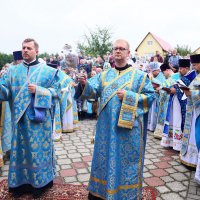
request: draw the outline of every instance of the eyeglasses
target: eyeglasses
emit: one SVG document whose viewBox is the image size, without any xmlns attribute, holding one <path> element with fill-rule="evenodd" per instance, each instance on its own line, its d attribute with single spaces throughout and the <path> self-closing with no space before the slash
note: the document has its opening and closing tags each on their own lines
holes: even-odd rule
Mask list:
<svg viewBox="0 0 200 200">
<path fill-rule="evenodd" d="M 116 50 L 123 51 L 128 50 L 126 48 L 120 47 L 115 47 L 114 46 L 113 51 L 118 51 Z"/>
</svg>

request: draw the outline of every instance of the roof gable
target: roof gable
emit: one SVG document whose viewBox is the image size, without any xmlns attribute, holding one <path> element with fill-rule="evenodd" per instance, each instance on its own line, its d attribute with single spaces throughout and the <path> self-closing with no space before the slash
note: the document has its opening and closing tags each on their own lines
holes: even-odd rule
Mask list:
<svg viewBox="0 0 200 200">
<path fill-rule="evenodd" d="M 153 34 L 150 32 L 149 32 L 138 46 L 136 49 L 137 52 L 137 50 L 141 44 L 142 44 L 146 37 L 150 34 L 158 43 L 164 51 L 168 51 L 173 48 L 172 47 L 169 43 L 168 43 L 159 37 L 154 34 Z"/>
</svg>

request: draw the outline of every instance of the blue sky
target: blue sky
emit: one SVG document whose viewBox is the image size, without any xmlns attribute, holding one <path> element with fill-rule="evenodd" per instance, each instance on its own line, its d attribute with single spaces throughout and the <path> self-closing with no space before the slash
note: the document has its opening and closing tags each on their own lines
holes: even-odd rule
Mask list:
<svg viewBox="0 0 200 200">
<path fill-rule="evenodd" d="M 199 13 L 200 4 L 200 0 L 170 0 L 166 1 L 154 0 L 149 1 L 145 0 L 56 0 L 0 0 L 0 5 L 1 9 L 0 16 L 0 52 L 9 53 L 21 49 L 21 42 L 28 37 L 35 38 L 38 42 L 40 46 L 40 53 L 46 52 L 51 53 L 60 53 L 65 43 L 75 46 L 78 41 L 82 41 L 83 35 L 88 33 L 88 28 L 92 30 L 97 26 L 102 27 L 109 27 L 113 33 L 113 40 L 119 38 L 123 38 L 129 41 L 133 51 L 149 31 L 160 37 L 175 47 L 177 44 L 182 45 L 188 45 L 193 51 L 200 47 L 200 11 Z"/>
</svg>

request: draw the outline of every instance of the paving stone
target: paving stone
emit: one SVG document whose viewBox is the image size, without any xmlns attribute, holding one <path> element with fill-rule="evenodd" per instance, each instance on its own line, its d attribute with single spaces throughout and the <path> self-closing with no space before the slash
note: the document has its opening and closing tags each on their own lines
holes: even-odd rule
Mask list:
<svg viewBox="0 0 200 200">
<path fill-rule="evenodd" d="M 54 143 L 54 146 L 56 149 L 60 147 L 64 147 L 64 144 L 60 143 Z"/>
<path fill-rule="evenodd" d="M 67 155 L 59 155 L 58 158 L 59 159 L 67 158 Z"/>
<path fill-rule="evenodd" d="M 159 177 L 165 182 L 171 182 L 175 180 L 169 176 L 162 176 L 164 177 Z"/>
<path fill-rule="evenodd" d="M 9 169 L 9 165 L 5 165 L 1 168 L 2 170 L 3 171 L 8 171 Z"/>
<path fill-rule="evenodd" d="M 155 154 L 159 153 L 161 152 L 156 149 L 152 149 L 152 148 L 148 150 L 149 153 L 157 155 Z"/>
<path fill-rule="evenodd" d="M 73 150 L 68 150 L 67 152 L 68 156 L 70 154 L 74 154 L 79 152 L 75 149 Z"/>
<path fill-rule="evenodd" d="M 172 173 L 176 173 L 177 171 L 176 170 L 172 168 L 169 168 L 164 170 L 171 174 Z"/>
<path fill-rule="evenodd" d="M 146 165 L 146 168 L 151 169 L 157 169 L 158 167 L 154 165 Z"/>
<path fill-rule="evenodd" d="M 158 177 L 151 177 L 149 178 L 145 178 L 144 181 L 146 184 L 153 187 L 158 186 L 163 186 L 165 184 L 164 181 L 163 181 Z"/>
<path fill-rule="evenodd" d="M 144 161 L 144 165 L 154 164 L 153 163 L 153 162 L 148 159 L 145 159 Z"/>
<path fill-rule="evenodd" d="M 88 173 L 88 172 L 87 168 L 81 168 L 83 169 L 79 168 L 81 169 L 76 169 L 77 173 L 79 174 L 83 174 Z"/>
<path fill-rule="evenodd" d="M 65 149 L 63 147 L 59 147 L 55 149 L 55 153 L 57 151 L 63 151 Z"/>
<path fill-rule="evenodd" d="M 185 166 L 181 165 L 177 166 L 174 166 L 174 170 L 175 169 L 179 172 L 184 172 L 182 173 L 187 172 L 189 171 Z"/>
<path fill-rule="evenodd" d="M 80 158 L 81 156 L 81 154 L 79 153 L 75 153 L 71 154 L 68 154 L 68 157 L 71 158 Z"/>
<path fill-rule="evenodd" d="M 175 192 L 178 192 L 186 190 L 187 188 L 180 182 L 175 181 L 175 182 L 166 183 L 167 188 L 168 187 Z"/>
<path fill-rule="evenodd" d="M 76 150 L 80 153 L 83 153 L 90 152 L 90 150 L 85 148 L 86 149 L 80 149 Z"/>
<path fill-rule="evenodd" d="M 65 146 L 64 149 L 67 150 L 73 150 L 78 149 L 74 146 Z"/>
<path fill-rule="evenodd" d="M 144 181 L 142 184 L 142 187 L 147 187 L 148 186 Z"/>
<path fill-rule="evenodd" d="M 186 180 L 189 178 L 182 173 L 175 173 L 170 175 L 170 176 L 174 178 L 176 180 L 181 182 Z"/>
<path fill-rule="evenodd" d="M 151 172 L 149 173 L 153 174 L 153 175 L 158 177 L 167 176 L 168 174 L 165 170 L 161 169 L 154 169 L 149 171 Z"/>
<path fill-rule="evenodd" d="M 87 181 L 89 181 L 90 175 L 88 174 L 81 174 L 77 175 L 77 177 L 78 181 L 82 182 Z"/>
<path fill-rule="evenodd" d="M 162 161 L 173 161 L 173 158 L 171 157 L 160 157 L 159 159 Z"/>
<path fill-rule="evenodd" d="M 162 194 L 161 197 L 165 200 L 186 200 L 182 198 L 179 194 L 175 193 L 165 193 L 167 194 Z"/>
<path fill-rule="evenodd" d="M 93 153 L 89 152 L 87 153 L 81 153 L 82 157 L 87 156 L 89 156 Z"/>
<path fill-rule="evenodd" d="M 166 186 L 160 186 L 155 188 L 157 189 L 157 190 L 162 194 L 170 191 Z"/>
<path fill-rule="evenodd" d="M 58 165 L 56 165 L 56 171 L 58 172 L 60 170 L 60 166 Z"/>
<path fill-rule="evenodd" d="M 86 146 L 84 145 L 80 146 L 77 146 L 77 149 L 86 149 Z"/>
<path fill-rule="evenodd" d="M 168 163 L 174 166 L 179 165 L 181 164 L 175 161 L 171 161 L 169 162 Z"/>
<path fill-rule="evenodd" d="M 61 169 L 72 169 L 71 165 L 60 165 Z"/>
<path fill-rule="evenodd" d="M 72 163 L 81 162 L 82 162 L 82 159 L 80 158 L 74 158 L 73 160 L 72 158 Z"/>
<path fill-rule="evenodd" d="M 82 157 L 82 160 L 86 162 L 88 161 L 92 161 L 92 156 L 90 155 L 88 156 L 86 156 Z"/>
<path fill-rule="evenodd" d="M 157 162 L 160 162 L 160 159 L 156 158 L 154 158 L 150 160 L 154 163 Z"/>
<path fill-rule="evenodd" d="M 144 178 L 152 177 L 154 175 L 150 174 L 152 173 L 147 172 L 143 173 L 143 175 Z"/>
<path fill-rule="evenodd" d="M 71 160 L 69 159 L 58 159 L 57 162 L 58 165 L 62 165 L 71 164 Z"/>
<path fill-rule="evenodd" d="M 185 199 L 187 195 L 187 192 L 185 191 L 181 192 L 179 192 L 179 195 Z"/>
<path fill-rule="evenodd" d="M 189 199 L 189 198 L 193 200 L 199 200 L 200 198 L 198 195 L 188 194 L 187 199 Z"/>
<path fill-rule="evenodd" d="M 143 173 L 149 171 L 147 167 L 144 166 L 143 171 Z"/>
<path fill-rule="evenodd" d="M 6 179 L 8 175 L 8 171 L 3 171 L 1 175 L 2 177 L 6 177 Z"/>
<path fill-rule="evenodd" d="M 162 169 L 169 168 L 172 166 L 166 162 L 157 162 L 153 164 L 157 166 L 157 167 Z"/>
<path fill-rule="evenodd" d="M 146 156 L 145 154 L 145 159 L 150 159 L 158 157 L 157 156 L 153 154 L 147 154 Z"/>
<path fill-rule="evenodd" d="M 55 155 L 67 155 L 67 151 L 66 150 L 63 150 L 59 151 L 55 151 Z"/>
<path fill-rule="evenodd" d="M 90 173 L 91 171 L 91 167 L 89 167 L 87 168 Z"/>
<path fill-rule="evenodd" d="M 70 183 L 77 182 L 77 178 L 74 176 L 70 177 L 64 177 L 64 179 L 65 183 Z"/>
<path fill-rule="evenodd" d="M 161 157 L 165 156 L 161 153 L 159 153 L 155 155 L 157 155 L 157 157 Z"/>
<path fill-rule="evenodd" d="M 194 183 L 191 179 L 190 181 L 190 185 L 193 186 L 199 187 L 197 186 L 199 186 L 195 181 Z"/>
<path fill-rule="evenodd" d="M 75 169 L 63 169 L 65 170 L 60 170 L 60 175 L 63 177 L 69 176 L 69 177 L 77 175 L 77 173 Z"/>
<path fill-rule="evenodd" d="M 190 194 L 196 195 L 197 193 L 197 187 L 192 186 L 194 187 L 190 186 L 188 192 Z"/>
<path fill-rule="evenodd" d="M 187 187 L 188 187 L 189 183 L 189 181 L 183 181 L 182 183 Z"/>
<path fill-rule="evenodd" d="M 186 175 L 188 177 L 190 177 L 191 173 L 192 172 L 187 172 L 183 174 Z"/>
<path fill-rule="evenodd" d="M 86 166 L 87 165 L 83 162 L 78 162 L 76 163 L 72 163 L 71 166 L 75 169 L 85 168 Z"/>
<path fill-rule="evenodd" d="M 62 177 L 58 176 L 53 180 L 53 183 L 62 184 L 64 183 L 64 181 Z"/>
</svg>

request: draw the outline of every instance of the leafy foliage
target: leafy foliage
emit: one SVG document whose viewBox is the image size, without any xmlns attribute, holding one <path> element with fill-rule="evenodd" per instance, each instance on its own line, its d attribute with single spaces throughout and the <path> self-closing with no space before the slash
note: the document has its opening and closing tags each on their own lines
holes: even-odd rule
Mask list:
<svg viewBox="0 0 200 200">
<path fill-rule="evenodd" d="M 182 56 L 188 56 L 186 55 L 191 54 L 191 48 L 188 47 L 188 45 L 183 45 L 181 46 L 177 44 L 177 47 L 176 48 L 178 53 Z"/>
<path fill-rule="evenodd" d="M 13 57 L 12 54 L 10 54 L 0 53 L 0 69 L 7 63 L 11 63 L 13 61 Z"/>
<path fill-rule="evenodd" d="M 100 55 L 101 57 L 107 53 L 105 52 L 111 51 L 112 47 L 112 43 L 111 40 L 112 34 L 109 28 L 101 28 L 97 26 L 97 27 L 94 31 L 90 30 L 89 29 L 89 34 L 84 34 L 84 42 L 80 43 L 80 41 L 77 46 L 84 55 L 88 55 L 95 56 Z"/>
</svg>

